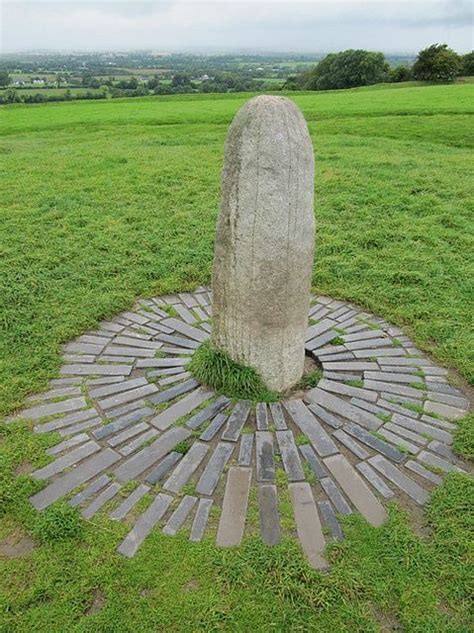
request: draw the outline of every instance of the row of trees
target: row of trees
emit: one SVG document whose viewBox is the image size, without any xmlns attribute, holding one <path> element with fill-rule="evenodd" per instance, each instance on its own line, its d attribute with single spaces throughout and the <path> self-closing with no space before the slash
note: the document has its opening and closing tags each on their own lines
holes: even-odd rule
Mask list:
<svg viewBox="0 0 474 633">
<path fill-rule="evenodd" d="M 434 82 L 451 82 L 458 76 L 474 76 L 474 51 L 463 56 L 459 55 L 445 44 L 434 44 L 420 51 L 413 66 L 401 65 L 391 68 L 382 53 L 351 49 L 339 53 L 329 54 L 313 68 L 294 77 L 290 77 L 284 85 L 284 89 L 297 90 L 320 90 L 343 89 L 385 82 L 395 82 L 408 81 L 412 79 Z"/>
</svg>

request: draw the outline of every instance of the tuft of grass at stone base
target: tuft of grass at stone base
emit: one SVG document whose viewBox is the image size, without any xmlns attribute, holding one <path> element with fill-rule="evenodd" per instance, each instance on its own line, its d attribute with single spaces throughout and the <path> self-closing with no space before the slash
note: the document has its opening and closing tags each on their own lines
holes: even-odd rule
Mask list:
<svg viewBox="0 0 474 633">
<path fill-rule="evenodd" d="M 199 382 L 212 388 L 217 392 L 233 398 L 243 399 L 261 402 L 273 402 L 278 400 L 278 394 L 267 389 L 258 373 L 255 369 L 240 364 L 234 361 L 222 351 L 214 348 L 208 340 L 195 351 L 188 366 L 189 370 Z"/>
</svg>

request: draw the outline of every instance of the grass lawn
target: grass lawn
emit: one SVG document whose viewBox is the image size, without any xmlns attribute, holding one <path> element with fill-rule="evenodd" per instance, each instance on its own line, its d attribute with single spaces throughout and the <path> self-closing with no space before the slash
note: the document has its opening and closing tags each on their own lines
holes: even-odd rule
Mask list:
<svg viewBox="0 0 474 633">
<path fill-rule="evenodd" d="M 95 325 L 98 321 L 130 306 L 135 297 L 191 288 L 209 282 L 224 140 L 231 117 L 250 95 L 194 95 L 2 107 L 0 116 L 0 416 L 20 406 L 27 394 L 40 391 L 58 370 L 60 344 Z M 29 505 L 26 498 L 40 486 L 25 474 L 45 461 L 43 447 L 55 443 L 54 436 L 33 436 L 25 424 L 0 428 L 0 631 L 9 631 L 300 631 L 388 631 L 398 626 L 407 631 L 469 631 L 469 580 L 472 576 L 473 483 L 465 476 L 452 474 L 438 490 L 415 533 L 401 509 L 393 507 L 388 524 L 375 530 L 354 517 L 345 521 L 347 539 L 330 550 L 331 571 L 323 576 L 308 569 L 293 541 L 269 549 L 250 537 L 239 551 L 220 551 L 208 540 L 199 545 L 154 533 L 130 562 L 113 553 L 126 528 L 98 515 L 64 540 L 50 540 L 44 521 Z M 317 156 L 316 194 L 317 240 L 313 285 L 316 291 L 355 301 L 406 329 L 419 346 L 472 381 L 472 225 L 474 84 L 292 94 L 308 121 Z M 34 535 L 36 547 L 22 558 L 2 557 L 2 544 L 12 536 Z M 57 514 L 58 533 L 64 533 L 70 518 Z M 466 424 L 461 449 L 469 453 Z"/>
</svg>

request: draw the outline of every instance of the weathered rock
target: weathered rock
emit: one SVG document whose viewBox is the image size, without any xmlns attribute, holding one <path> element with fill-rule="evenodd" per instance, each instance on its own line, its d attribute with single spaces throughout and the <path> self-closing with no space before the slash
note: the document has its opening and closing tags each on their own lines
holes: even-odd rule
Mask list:
<svg viewBox="0 0 474 633">
<path fill-rule="evenodd" d="M 270 389 L 281 391 L 296 383 L 303 374 L 305 333 L 308 323 L 311 277 L 314 249 L 314 215 L 313 211 L 314 165 L 313 148 L 304 118 L 294 103 L 284 97 L 260 96 L 250 100 L 237 114 L 230 128 L 226 145 L 221 190 L 221 205 L 217 229 L 213 274 L 213 320 L 212 343 L 236 361 L 255 368 Z"/>
</svg>

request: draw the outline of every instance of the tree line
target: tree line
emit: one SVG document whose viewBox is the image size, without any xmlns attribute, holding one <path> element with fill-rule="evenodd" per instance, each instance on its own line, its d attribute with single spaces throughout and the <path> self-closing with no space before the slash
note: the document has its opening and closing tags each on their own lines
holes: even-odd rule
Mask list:
<svg viewBox="0 0 474 633">
<path fill-rule="evenodd" d="M 416 60 L 412 66 L 404 64 L 392 67 L 388 64 L 383 53 L 352 49 L 337 53 L 332 53 L 323 58 L 316 66 L 298 75 L 289 77 L 282 88 L 289 90 L 323 90 L 344 89 L 386 82 L 401 82 L 415 80 L 431 82 L 446 83 L 454 81 L 458 76 L 474 76 L 474 51 L 462 56 L 449 48 L 447 44 L 434 44 L 418 52 Z"/>
</svg>

